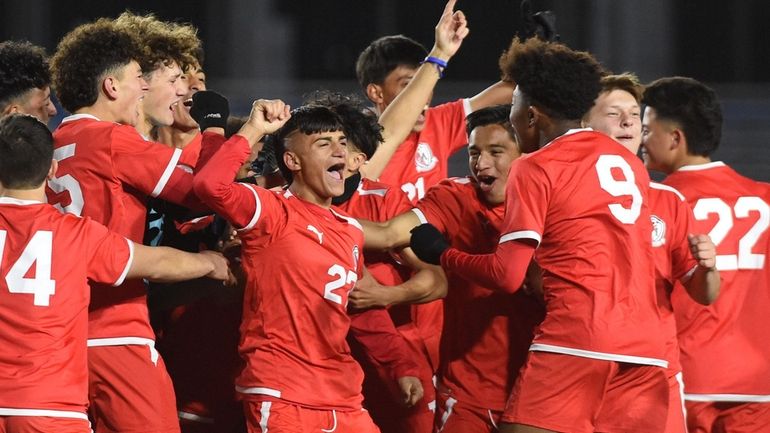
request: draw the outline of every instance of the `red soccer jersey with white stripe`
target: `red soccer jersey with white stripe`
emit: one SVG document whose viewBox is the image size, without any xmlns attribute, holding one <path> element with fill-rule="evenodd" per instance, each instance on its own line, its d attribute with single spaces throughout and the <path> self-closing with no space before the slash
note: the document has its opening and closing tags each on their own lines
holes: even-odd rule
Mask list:
<svg viewBox="0 0 770 433">
<path fill-rule="evenodd" d="M 449 283 L 448 293 L 444 301 L 445 312 L 441 351 L 440 383 L 447 387 L 453 398 L 466 404 L 484 409 L 503 410 L 518 371 L 526 359 L 535 326 L 541 321 L 544 313 L 542 306 L 533 298 L 521 291 L 511 294 L 490 290 L 451 272 L 447 275 Z M 429 190 L 424 198 L 418 202 L 415 212 L 423 222 L 431 223 L 449 238 L 452 247 L 474 254 L 492 253 L 497 245 L 505 208 L 505 204 L 487 205 L 475 182 L 468 178 L 457 178 L 443 181 Z"/>
<path fill-rule="evenodd" d="M 717 248 L 717 266 L 721 279 L 720 295 L 711 306 L 702 306 L 684 295 L 674 296 L 672 300 L 679 330 L 682 366 L 687 400 L 699 401 L 724 400 L 747 401 L 767 401 L 770 396 L 770 328 L 767 323 L 767 316 L 770 309 L 770 264 L 767 259 L 770 249 L 770 185 L 745 178 L 721 162 L 683 167 L 666 178 L 664 183 L 679 189 L 693 208 L 696 233 L 708 233 Z"/>
<path fill-rule="evenodd" d="M 364 372 L 351 355 L 346 339 L 351 322 L 346 309 L 349 294 L 363 269 L 363 231 L 354 219 L 305 201 L 286 191 L 269 191 L 253 185 L 233 183 L 235 173 L 251 152 L 247 141 L 237 136 L 222 147 L 195 178 L 195 189 L 202 200 L 236 227 L 241 227 L 242 265 L 247 277 L 239 351 L 247 365 L 236 380 L 237 390 L 252 400 L 280 399 L 309 408 L 355 410 L 361 409 L 361 386 Z"/>
<path fill-rule="evenodd" d="M 166 186 L 177 164 L 181 150 L 144 140 L 132 126 L 103 121 L 89 115 L 75 115 L 66 118 L 54 133 L 54 158 L 59 161 L 57 177 L 48 183 L 48 202 L 69 213 L 90 217 L 134 242 L 141 243 L 144 235 L 146 215 L 146 200 L 148 196 L 167 198 Z M 149 324 L 144 283 L 139 280 L 127 281 L 120 291 L 104 290 L 95 283 L 89 314 L 89 338 L 138 337 L 155 339 Z"/>
<path fill-rule="evenodd" d="M 663 329 L 666 336 L 666 359 L 672 372 L 677 373 L 681 371 L 675 317 L 671 302 L 672 293 L 676 288 L 677 292 L 685 290 L 678 282 L 698 265 L 689 248 L 688 234 L 692 234 L 693 219 L 692 212 L 683 195 L 675 189 L 667 185 L 651 182 L 649 192 L 651 217 L 653 229 L 652 236 L 653 253 L 655 261 L 656 291 Z"/>
<path fill-rule="evenodd" d="M 131 248 L 130 242 L 90 219 L 64 215 L 48 204 L 2 197 L 0 201 L 0 324 L 0 416 L 13 414 L 12 409 L 56 410 L 80 413 L 85 420 L 88 375 L 86 359 L 87 311 L 90 294 L 88 280 L 120 285 L 131 263 Z M 112 286 L 103 290 L 120 291 Z"/>
<path fill-rule="evenodd" d="M 424 127 L 419 133 L 413 131 L 398 148 L 380 176 L 378 180 L 389 185 L 400 186 L 414 204 L 423 197 L 428 188 L 448 177 L 448 160 L 451 155 L 465 146 L 468 142 L 466 131 L 465 118 L 471 111 L 469 99 L 463 99 L 429 108 L 426 112 Z"/>
<path fill-rule="evenodd" d="M 622 146 L 605 135 L 588 130 L 571 130 L 539 150 L 513 161 L 506 192 L 506 213 L 500 243 L 525 239 L 539 243 L 534 257 L 542 269 L 547 315 L 536 331 L 531 349 L 631 363 L 665 366 L 664 345 L 655 293 L 653 261 L 651 243 L 651 222 L 648 204 L 649 177 L 641 161 Z"/>
</svg>

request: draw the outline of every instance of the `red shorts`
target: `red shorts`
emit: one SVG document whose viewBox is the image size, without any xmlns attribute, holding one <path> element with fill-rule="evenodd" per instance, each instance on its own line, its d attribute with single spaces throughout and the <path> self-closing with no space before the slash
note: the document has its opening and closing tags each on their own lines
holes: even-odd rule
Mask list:
<svg viewBox="0 0 770 433">
<path fill-rule="evenodd" d="M 438 433 L 464 433 L 468 432 L 491 433 L 497 431 L 502 412 L 479 408 L 457 400 L 445 393 L 439 392 L 437 395 L 437 409 L 435 425 L 435 431 Z"/>
<path fill-rule="evenodd" d="M 42 416 L 0 416 L 0 433 L 48 433 L 52 432 L 61 433 L 90 433 L 91 431 L 89 420 L 81 419 L 65 418 Z"/>
<path fill-rule="evenodd" d="M 767 433 L 770 429 L 770 403 L 732 402 L 697 402 L 685 401 L 687 412 L 687 421 L 689 433 Z"/>
<path fill-rule="evenodd" d="M 89 373 L 89 411 L 96 433 L 167 433 L 180 432 L 173 387 L 161 357 L 156 358 L 157 366 L 153 361 L 153 349 L 146 345 L 124 345 L 118 346 L 88 347 Z"/>
<path fill-rule="evenodd" d="M 244 401 L 244 407 L 247 423 L 248 433 L 304 433 L 313 432 L 342 433 L 381 433 L 365 409 L 347 411 L 310 409 L 278 401 L 267 402 Z"/>
<path fill-rule="evenodd" d="M 669 404 L 668 413 L 664 433 L 687 433 L 683 395 L 682 372 L 674 374 L 670 371 L 668 372 L 669 394 Z"/>
<path fill-rule="evenodd" d="M 668 409 L 668 385 L 664 369 L 659 367 L 615 362 L 548 352 L 531 351 L 517 379 L 502 418 L 502 422 L 527 425 L 552 430 L 578 433 L 607 432 L 649 433 L 663 431 Z"/>
</svg>

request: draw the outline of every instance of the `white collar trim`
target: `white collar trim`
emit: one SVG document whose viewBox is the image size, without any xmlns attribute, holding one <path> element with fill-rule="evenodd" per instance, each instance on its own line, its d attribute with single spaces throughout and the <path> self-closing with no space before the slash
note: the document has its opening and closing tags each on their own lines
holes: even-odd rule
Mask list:
<svg viewBox="0 0 770 433">
<path fill-rule="evenodd" d="M 0 197 L 0 204 L 4 204 L 25 205 L 29 205 L 44 204 L 43 202 L 35 200 L 24 200 L 5 196 L 7 197 Z"/>
<path fill-rule="evenodd" d="M 83 113 L 81 114 L 76 114 L 68 116 L 63 119 L 61 123 L 63 123 L 84 119 L 90 119 L 100 121 L 97 117 L 90 114 Z"/>
<path fill-rule="evenodd" d="M 676 171 L 698 171 L 705 170 L 718 167 L 722 167 L 726 166 L 724 162 L 720 161 L 714 161 L 707 163 L 703 164 L 691 165 L 686 165 L 681 167 Z"/>
</svg>

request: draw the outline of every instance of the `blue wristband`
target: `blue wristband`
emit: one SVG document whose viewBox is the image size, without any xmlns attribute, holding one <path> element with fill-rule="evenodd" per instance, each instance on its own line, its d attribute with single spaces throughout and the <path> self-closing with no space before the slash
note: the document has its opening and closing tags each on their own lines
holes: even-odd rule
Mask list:
<svg viewBox="0 0 770 433">
<path fill-rule="evenodd" d="M 436 67 L 440 78 L 443 78 L 444 74 L 444 70 L 448 65 L 447 61 L 431 56 L 427 56 L 420 64 L 429 63 L 434 64 Z"/>
</svg>

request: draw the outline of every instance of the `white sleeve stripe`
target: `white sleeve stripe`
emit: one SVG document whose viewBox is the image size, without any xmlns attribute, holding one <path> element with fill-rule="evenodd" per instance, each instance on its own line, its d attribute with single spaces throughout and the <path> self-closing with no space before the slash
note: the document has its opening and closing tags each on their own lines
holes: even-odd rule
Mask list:
<svg viewBox="0 0 770 433">
<path fill-rule="evenodd" d="M 463 104 L 464 116 L 466 117 L 472 113 L 473 111 L 470 101 L 470 98 L 464 98 L 463 100 Z"/>
<path fill-rule="evenodd" d="M 683 194 L 676 189 L 672 187 L 667 185 L 654 182 L 650 182 L 650 187 L 654 189 L 662 190 L 671 192 L 677 195 L 681 202 L 686 200 Z"/>
<path fill-rule="evenodd" d="M 501 236 L 499 240 L 499 244 L 510 241 L 521 239 L 530 239 L 534 240 L 539 244 L 542 240 L 541 236 L 538 232 L 529 230 L 525 230 L 523 231 L 518 231 L 505 234 Z"/>
<path fill-rule="evenodd" d="M 81 412 L 57 410 L 39 409 L 2 408 L 0 408 L 0 416 L 14 416 L 37 417 L 49 417 L 62 418 L 88 420 L 87 414 Z"/>
<path fill-rule="evenodd" d="M 125 239 L 128 244 L 129 250 L 129 256 L 126 263 L 125 267 L 122 273 L 119 277 L 117 281 L 112 285 L 116 287 L 121 285 L 125 279 L 132 265 L 134 257 L 134 246 L 132 241 Z"/>
<path fill-rule="evenodd" d="M 157 184 L 151 194 L 152 197 L 156 197 L 162 192 L 176 167 L 182 153 L 182 149 L 176 148 L 174 151 L 170 160 L 166 168 Z"/>
<path fill-rule="evenodd" d="M 236 385 L 235 387 L 236 391 L 241 393 L 248 394 L 254 394 L 265 395 L 277 398 L 281 398 L 282 394 L 280 390 L 275 389 L 266 387 L 244 387 Z"/>
<path fill-rule="evenodd" d="M 429 223 L 423 212 L 419 209 L 414 207 L 411 211 L 417 216 L 421 224 L 427 224 Z"/>
<path fill-rule="evenodd" d="M 236 231 L 243 232 L 250 230 L 255 226 L 259 219 L 261 215 L 261 202 L 257 193 L 254 188 L 247 184 L 241 183 L 238 184 L 245 187 L 251 191 L 254 196 L 255 200 L 255 211 L 253 216 L 249 223 L 244 227 Z"/>
<path fill-rule="evenodd" d="M 747 402 L 766 403 L 770 403 L 770 395 L 732 394 L 694 394 L 684 393 L 684 399 L 688 401 L 703 402 Z"/>
</svg>

